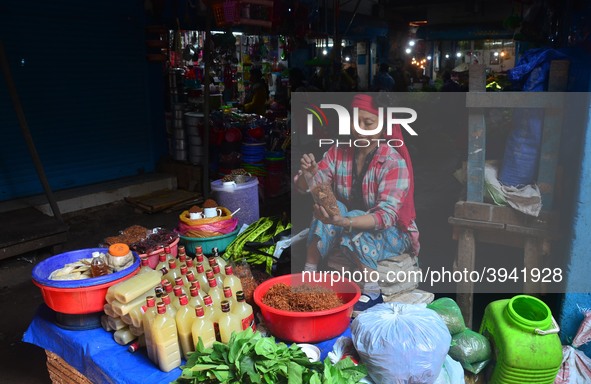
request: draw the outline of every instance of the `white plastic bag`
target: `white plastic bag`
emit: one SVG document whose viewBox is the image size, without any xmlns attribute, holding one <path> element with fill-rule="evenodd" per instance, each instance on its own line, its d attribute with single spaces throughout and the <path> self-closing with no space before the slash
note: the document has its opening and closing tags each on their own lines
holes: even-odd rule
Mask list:
<svg viewBox="0 0 591 384">
<path fill-rule="evenodd" d="M 591 382 L 591 359 L 583 352 L 577 349 L 591 340 L 591 312 L 586 312 L 583 320 L 571 345 L 563 346 L 563 361 L 557 376 L 554 382 L 556 384 L 585 384 Z"/>
<path fill-rule="evenodd" d="M 450 346 L 451 336 L 446 325 L 438 314 L 432 310 L 426 308 L 425 304 L 384 303 L 375 306 L 361 313 L 352 323 L 352 335 L 354 345 L 372 380 L 377 383 L 402 384 L 434 384 L 438 377 Z"/>
<path fill-rule="evenodd" d="M 444 363 L 440 373 L 437 379 L 434 384 L 465 384 L 464 375 L 464 370 L 460 362 L 456 361 L 448 355 L 447 355 Z"/>
</svg>

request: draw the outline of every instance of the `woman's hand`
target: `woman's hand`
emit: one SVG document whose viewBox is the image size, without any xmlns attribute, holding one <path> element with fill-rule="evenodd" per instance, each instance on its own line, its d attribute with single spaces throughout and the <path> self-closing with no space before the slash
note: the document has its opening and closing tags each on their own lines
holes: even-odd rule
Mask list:
<svg viewBox="0 0 591 384">
<path fill-rule="evenodd" d="M 313 208 L 314 210 L 314 216 L 319 220 L 325 224 L 330 224 L 334 225 L 348 228 L 350 223 L 349 222 L 349 218 L 338 215 L 330 216 L 327 211 L 323 207 L 318 204 L 314 204 Z"/>
<path fill-rule="evenodd" d="M 300 162 L 300 168 L 302 171 L 306 171 L 314 175 L 317 171 L 318 166 L 312 153 L 308 153 L 310 154 L 304 154 L 301 159 Z"/>
</svg>

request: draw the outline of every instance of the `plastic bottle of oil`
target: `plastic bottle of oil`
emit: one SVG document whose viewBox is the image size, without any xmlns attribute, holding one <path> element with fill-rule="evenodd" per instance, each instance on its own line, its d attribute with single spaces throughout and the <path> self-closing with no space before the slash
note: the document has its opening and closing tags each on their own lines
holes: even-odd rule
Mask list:
<svg viewBox="0 0 591 384">
<path fill-rule="evenodd" d="M 156 304 L 156 299 L 153 295 L 146 298 L 146 309 L 144 313 L 143 312 L 142 326 L 144 330 L 144 334 L 148 356 L 151 361 L 157 364 L 158 362 L 156 358 L 155 350 L 155 346 L 153 342 L 152 334 L 151 329 L 153 321 L 155 318 L 157 313 Z"/>
<path fill-rule="evenodd" d="M 181 365 L 181 356 L 178 338 L 178 333 L 175 318 L 167 315 L 167 309 L 165 303 L 157 303 L 157 309 L 158 313 L 153 321 L 151 330 L 152 334 L 152 338 L 155 348 L 157 363 L 160 370 L 164 372 L 168 372 Z"/>
<path fill-rule="evenodd" d="M 140 258 L 140 268 L 138 272 L 138 274 L 142 274 L 153 270 L 149 265 L 149 261 L 148 257 L 145 256 Z"/>
<path fill-rule="evenodd" d="M 167 316 L 168 315 L 174 319 L 175 319 L 176 313 L 177 312 L 176 308 L 172 305 L 170 296 L 166 293 L 161 297 L 162 303 L 166 304 L 165 305 L 166 309 Z"/>
<path fill-rule="evenodd" d="M 225 277 L 223 282 L 223 286 L 231 288 L 234 295 L 234 299 L 237 300 L 237 291 L 243 291 L 243 289 L 240 278 L 233 274 L 233 267 L 230 265 L 225 265 Z"/>
<path fill-rule="evenodd" d="M 224 299 L 225 300 L 230 304 L 230 310 L 232 311 L 234 307 L 235 307 L 237 302 L 234 298 L 233 292 L 231 287 L 223 287 Z"/>
<path fill-rule="evenodd" d="M 190 298 L 189 303 L 188 305 L 194 309 L 197 305 L 201 305 L 202 306 L 204 305 L 202 293 L 198 287 L 198 286 L 194 286 L 190 288 Z M 198 284 L 198 282 L 195 283 Z"/>
<path fill-rule="evenodd" d="M 168 269 L 168 263 L 167 261 L 166 254 L 163 249 L 158 255 L 158 263 L 155 269 L 158 270 L 162 270 L 160 269 L 164 268 Z"/>
<path fill-rule="evenodd" d="M 205 312 L 203 306 L 195 306 L 195 313 L 196 317 L 193 322 L 192 327 L 192 338 L 195 345 L 195 348 L 200 338 L 203 343 L 205 348 L 210 348 L 216 340 L 215 328 L 213 322 L 209 318 L 205 316 Z"/>
<path fill-rule="evenodd" d="M 212 298 L 215 305 L 219 308 L 219 306 L 224 297 L 222 288 L 218 286 L 216 279 L 212 277 L 213 278 L 208 278 L 208 282 L 209 288 L 208 295 Z"/>
<path fill-rule="evenodd" d="M 242 330 L 249 328 L 256 332 L 255 320 L 252 306 L 246 303 L 244 293 L 243 291 L 238 291 L 236 294 L 237 298 L 237 302 L 235 306 L 231 310 L 241 321 L 242 326 Z"/>
<path fill-rule="evenodd" d="M 181 277 L 181 275 L 180 270 L 175 259 L 171 259 L 173 260 L 168 260 L 168 271 L 166 275 L 164 275 L 164 278 L 168 280 L 174 286 L 176 277 Z"/>
<path fill-rule="evenodd" d="M 178 310 L 176 314 L 176 321 L 178 332 L 179 341 L 182 353 L 185 359 L 187 359 L 190 352 L 195 351 L 192 336 L 192 325 L 195 318 L 195 310 L 188 305 L 189 299 L 185 294 L 182 294 L 179 299 L 180 308 Z"/>
<path fill-rule="evenodd" d="M 218 322 L 220 337 L 220 341 L 223 343 L 228 343 L 233 332 L 238 332 L 242 331 L 241 319 L 240 319 L 230 311 L 230 303 L 226 300 L 221 301 L 221 309 L 222 313 L 219 318 Z"/>
<path fill-rule="evenodd" d="M 197 273 L 196 278 L 199 282 L 201 286 L 201 288 L 204 292 L 208 293 L 209 288 L 208 281 L 205 271 L 204 265 L 202 263 L 198 263 L 196 266 Z"/>
<path fill-rule="evenodd" d="M 197 275 L 197 271 L 195 263 L 192 258 L 187 258 L 186 263 L 188 270 L 187 274 L 190 271 L 192 271 L 194 276 L 196 277 Z"/>
<path fill-rule="evenodd" d="M 212 270 L 217 281 L 219 286 L 223 286 L 223 282 L 225 278 L 225 274 L 222 273 L 220 269 L 220 267 L 217 263 L 212 266 Z"/>
<path fill-rule="evenodd" d="M 204 304 L 205 316 L 209 318 L 212 322 L 214 326 L 217 341 L 220 340 L 219 329 L 218 322 L 221 315 L 221 310 L 220 305 L 215 305 L 210 295 L 206 295 L 204 298 Z"/>
<path fill-rule="evenodd" d="M 106 275 L 110 272 L 107 264 L 104 258 L 100 252 L 93 252 L 92 254 L 91 269 L 91 273 L 93 277 L 97 277 Z"/>
</svg>

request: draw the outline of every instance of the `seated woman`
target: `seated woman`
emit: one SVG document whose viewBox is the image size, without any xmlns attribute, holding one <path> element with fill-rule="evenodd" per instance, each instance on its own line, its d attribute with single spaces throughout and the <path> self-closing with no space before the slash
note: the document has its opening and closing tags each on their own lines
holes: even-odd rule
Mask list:
<svg viewBox="0 0 591 384">
<path fill-rule="evenodd" d="M 366 271 L 376 270 L 378 262 L 404 253 L 419 254 L 418 230 L 415 221 L 413 170 L 408 151 L 405 145 L 398 148 L 389 147 L 385 142 L 371 139 L 402 139 L 400 127 L 395 126 L 390 137 L 385 136 L 385 126 L 380 133 L 370 136 L 362 136 L 352 128 L 353 139 L 368 139 L 371 145 L 361 148 L 332 145 L 317 163 L 313 154 L 304 154 L 299 162 L 301 166 L 295 181 L 299 190 L 304 191 L 308 188 L 304 177 L 300 177 L 304 171 L 314 175 L 314 180 L 330 183 L 341 214 L 329 215 L 325 208 L 315 204 L 313 220 L 309 231 L 305 270 L 316 271 L 319 262 L 337 247 Z M 359 127 L 365 130 L 375 129 L 378 124 L 378 110 L 371 96 L 361 94 L 354 97 L 352 106 L 359 109 L 358 117 Z M 377 281 L 365 281 L 362 288 L 362 295 L 354 310 L 358 312 L 384 301 Z"/>
<path fill-rule="evenodd" d="M 244 112 L 248 113 L 252 113 L 260 115 L 265 115 L 267 107 L 267 102 L 269 98 L 269 89 L 267 84 L 263 77 L 261 69 L 257 67 L 253 67 L 250 71 L 250 77 L 251 87 L 250 92 L 246 95 L 243 107 Z"/>
</svg>

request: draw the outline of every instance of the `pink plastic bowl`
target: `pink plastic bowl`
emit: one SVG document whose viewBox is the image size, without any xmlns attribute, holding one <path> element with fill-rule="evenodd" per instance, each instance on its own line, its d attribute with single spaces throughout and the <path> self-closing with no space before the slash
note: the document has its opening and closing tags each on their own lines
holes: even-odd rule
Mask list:
<svg viewBox="0 0 591 384">
<path fill-rule="evenodd" d="M 147 254 L 140 254 L 139 257 L 143 257 L 148 256 L 149 266 L 153 269 L 158 265 L 159 259 L 158 255 L 162 252 L 162 248 Z M 176 259 L 178 252 L 178 244 L 181 238 L 177 238 L 169 245 L 171 249 L 171 253 Z"/>
<path fill-rule="evenodd" d="M 260 310 L 266 326 L 274 337 L 287 341 L 313 343 L 335 338 L 343 333 L 350 324 L 353 307 L 360 297 L 360 289 L 356 283 L 349 281 L 334 282 L 331 287 L 330 281 L 302 283 L 302 274 L 292 274 L 276 277 L 265 281 L 255 289 L 253 298 Z M 293 312 L 276 309 L 263 303 L 262 299 L 270 288 L 278 283 L 282 283 L 291 286 L 308 285 L 325 287 L 335 291 L 344 304 L 332 309 L 315 312 Z"/>
</svg>

